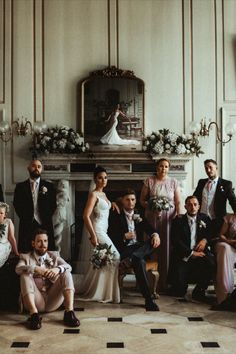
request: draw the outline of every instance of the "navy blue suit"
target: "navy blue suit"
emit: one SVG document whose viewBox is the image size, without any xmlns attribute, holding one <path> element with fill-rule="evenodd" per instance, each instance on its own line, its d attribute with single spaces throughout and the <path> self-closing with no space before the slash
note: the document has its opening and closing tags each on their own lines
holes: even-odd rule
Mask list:
<svg viewBox="0 0 236 354">
<path fill-rule="evenodd" d="M 223 223 L 223 217 L 226 215 L 227 211 L 226 212 L 227 200 L 228 200 L 234 212 L 236 212 L 236 197 L 232 186 L 232 182 L 219 177 L 216 188 L 214 200 L 214 207 L 215 219 L 213 224 L 212 222 L 213 230 L 213 236 L 217 236 L 220 230 Z M 207 178 L 205 179 L 200 179 L 197 186 L 195 191 L 194 191 L 193 195 L 196 196 L 201 206 L 202 200 L 202 193 L 204 188 L 206 184 L 209 179 Z"/>
<path fill-rule="evenodd" d="M 207 256 L 203 257 L 197 257 L 195 258 L 191 256 L 187 262 L 182 259 L 188 257 L 192 254 L 192 249 L 190 248 L 191 240 L 191 233 L 188 221 L 187 214 L 186 214 L 181 217 L 178 217 L 173 220 L 171 230 L 171 242 L 173 247 L 171 259 L 171 265 L 170 269 L 169 280 L 178 295 L 182 296 L 186 293 L 189 281 L 196 283 L 201 289 L 206 289 L 211 279 L 212 279 L 215 266 L 214 258 L 206 246 L 204 252 Z M 203 239 L 206 239 L 209 243 L 211 238 L 210 229 L 210 219 L 204 214 L 198 213 L 196 221 L 197 225 L 196 232 L 196 245 Z"/>
<path fill-rule="evenodd" d="M 41 225 L 37 224 L 37 223 L 34 219 L 34 210 L 33 201 L 30 183 L 29 179 L 23 182 L 18 183 L 15 188 L 13 204 L 16 212 L 20 220 L 19 226 L 18 243 L 18 248 L 21 253 L 28 253 L 31 249 L 31 241 L 32 235 L 36 228 L 40 227 L 44 229 L 48 232 L 49 250 L 55 250 L 54 234 L 53 231 L 52 216 L 56 208 L 56 192 L 52 183 L 44 180 L 40 179 L 38 198 L 38 208 L 41 221 Z M 47 191 L 43 193 L 43 189 L 46 189 Z"/>
<path fill-rule="evenodd" d="M 152 254 L 155 249 L 152 247 L 151 240 L 151 235 L 157 231 L 144 219 L 144 220 L 140 222 L 135 222 L 135 229 L 138 242 L 132 245 L 128 245 L 128 241 L 125 238 L 125 234 L 129 231 L 126 217 L 124 211 L 119 214 L 115 211 L 110 211 L 109 224 L 108 232 L 109 236 L 120 253 L 121 259 L 130 258 L 135 274 L 138 285 L 142 294 L 146 300 L 151 300 L 151 293 L 149 287 L 147 275 L 146 270 L 146 264 L 145 260 Z M 144 231 L 148 237 L 147 241 L 143 242 L 144 236 Z"/>
</svg>

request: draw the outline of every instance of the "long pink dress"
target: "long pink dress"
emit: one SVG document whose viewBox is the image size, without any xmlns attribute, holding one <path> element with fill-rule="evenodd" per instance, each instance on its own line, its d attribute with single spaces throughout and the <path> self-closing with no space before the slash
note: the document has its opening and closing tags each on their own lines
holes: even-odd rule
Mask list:
<svg viewBox="0 0 236 354">
<path fill-rule="evenodd" d="M 168 197 L 172 206 L 169 210 L 165 211 L 161 211 L 160 215 L 156 212 L 150 211 L 147 207 L 145 215 L 149 223 L 156 229 L 160 236 L 161 244 L 159 248 L 158 259 L 158 264 L 160 276 L 159 285 L 159 290 L 165 290 L 167 287 L 167 276 L 169 267 L 170 249 L 170 228 L 172 220 L 175 216 L 176 211 L 174 199 L 175 192 L 178 187 L 178 183 L 176 179 L 168 177 L 163 181 L 158 181 L 156 177 L 154 176 L 148 178 L 144 181 L 144 185 L 148 188 L 149 192 L 148 198 L 155 197 L 159 197 L 163 196 Z"/>
</svg>

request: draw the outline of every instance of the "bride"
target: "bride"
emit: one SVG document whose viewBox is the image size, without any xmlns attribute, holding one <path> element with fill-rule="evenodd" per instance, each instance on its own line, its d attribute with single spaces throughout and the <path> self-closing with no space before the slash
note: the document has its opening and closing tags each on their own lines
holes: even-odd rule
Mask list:
<svg viewBox="0 0 236 354">
<path fill-rule="evenodd" d="M 107 184 L 107 174 L 105 169 L 100 166 L 96 166 L 94 173 L 95 189 L 90 193 L 85 207 L 83 217 L 85 226 L 89 234 L 89 239 L 93 247 L 94 247 L 100 243 L 105 243 L 111 246 L 111 251 L 115 252 L 112 265 L 106 265 L 99 269 L 93 269 L 93 265 L 89 264 L 85 274 L 80 290 L 80 296 L 79 300 L 105 302 L 109 302 L 120 303 L 120 294 L 118 282 L 118 270 L 120 255 L 107 234 L 109 213 L 111 204 L 103 190 L 103 189 Z"/>
<path fill-rule="evenodd" d="M 120 109 L 120 105 L 118 104 L 114 111 L 114 112 L 111 113 L 106 122 L 111 121 L 111 127 L 108 131 L 100 140 L 102 144 L 115 145 L 124 145 L 131 144 L 138 145 L 139 143 L 140 142 L 136 140 L 122 139 L 118 134 L 116 128 L 118 124 L 118 116 L 120 115 L 123 117 L 127 118 L 127 117 Z"/>
</svg>

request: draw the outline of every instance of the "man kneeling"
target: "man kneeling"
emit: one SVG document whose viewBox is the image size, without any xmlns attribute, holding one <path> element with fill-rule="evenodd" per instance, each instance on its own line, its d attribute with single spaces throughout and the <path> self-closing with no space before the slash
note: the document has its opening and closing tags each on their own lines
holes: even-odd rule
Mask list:
<svg viewBox="0 0 236 354">
<path fill-rule="evenodd" d="M 74 286 L 71 271 L 71 266 L 62 259 L 57 251 L 48 251 L 48 240 L 47 231 L 39 229 L 35 231 L 32 241 L 33 252 L 20 255 L 20 259 L 16 267 L 16 272 L 20 277 L 21 294 L 24 307 L 30 312 L 29 325 L 31 329 L 36 330 L 41 328 L 41 323 L 42 319 L 37 312 L 47 312 L 54 311 L 60 307 L 64 301 L 65 310 L 63 322 L 67 326 L 74 327 L 78 327 L 80 324 L 79 320 L 77 319 L 73 310 L 74 294 Z"/>
</svg>

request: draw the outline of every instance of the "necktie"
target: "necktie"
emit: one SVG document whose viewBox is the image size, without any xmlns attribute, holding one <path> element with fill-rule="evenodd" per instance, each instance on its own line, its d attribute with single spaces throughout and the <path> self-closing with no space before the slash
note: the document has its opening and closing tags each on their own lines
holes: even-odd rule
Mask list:
<svg viewBox="0 0 236 354">
<path fill-rule="evenodd" d="M 207 189 L 209 193 L 211 191 L 213 182 L 210 180 L 209 180 L 207 184 Z"/>
<path fill-rule="evenodd" d="M 34 193 L 36 189 L 36 181 L 32 181 L 31 184 L 32 193 Z"/>
</svg>

